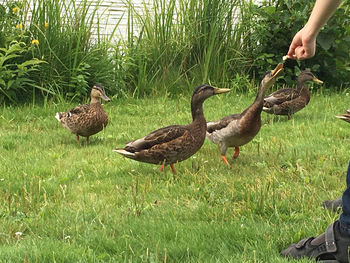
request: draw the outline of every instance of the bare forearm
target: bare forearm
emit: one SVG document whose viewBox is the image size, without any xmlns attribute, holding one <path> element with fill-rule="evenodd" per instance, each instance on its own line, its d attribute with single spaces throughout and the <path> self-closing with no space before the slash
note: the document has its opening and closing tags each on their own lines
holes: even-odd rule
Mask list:
<svg viewBox="0 0 350 263">
<path fill-rule="evenodd" d="M 316 42 L 316 38 L 319 32 L 322 27 L 328 20 L 332 15 L 340 4 L 342 0 L 316 0 L 314 7 L 308 21 L 304 27 L 300 31 L 296 33 L 289 48 L 287 56 L 294 59 L 306 59 L 311 57 L 315 55 Z"/>
<path fill-rule="evenodd" d="M 328 20 L 332 15 L 340 4 L 342 0 L 317 0 L 315 3 L 313 10 L 311 14 L 307 23 L 304 28 L 307 29 L 308 33 L 313 36 L 316 36 L 319 32 L 322 27 Z"/>
</svg>

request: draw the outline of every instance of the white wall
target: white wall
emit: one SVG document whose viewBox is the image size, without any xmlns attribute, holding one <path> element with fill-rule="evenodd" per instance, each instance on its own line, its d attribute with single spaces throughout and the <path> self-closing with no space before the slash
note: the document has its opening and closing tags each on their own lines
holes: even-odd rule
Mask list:
<svg viewBox="0 0 350 263">
<path fill-rule="evenodd" d="M 129 4 L 124 1 L 120 0 L 116 1 L 108 0 L 100 0 L 98 14 L 100 21 L 100 34 L 103 35 L 108 36 L 111 34 L 119 20 L 121 19 L 116 32 L 116 36 L 117 38 L 121 37 L 126 38 L 128 16 L 128 12 Z M 141 13 L 144 8 L 144 2 L 148 3 L 152 0 L 128 0 L 133 5 L 136 12 Z M 90 14 L 91 14 L 98 1 L 88 0 L 89 3 L 91 3 Z M 31 8 L 36 0 L 27 0 Z M 83 0 L 76 0 L 77 8 Z M 0 3 L 4 3 L 9 0 L 0 0 Z M 30 21 L 30 11 L 27 17 Z M 96 34 L 97 30 L 95 28 L 93 34 Z"/>
<path fill-rule="evenodd" d="M 98 16 L 100 20 L 100 35 L 109 36 L 113 31 L 116 25 L 119 23 L 118 27 L 115 34 L 115 38 L 126 38 L 127 34 L 128 12 L 129 4 L 122 1 L 101 0 L 101 2 L 99 5 Z M 144 4 L 143 4 L 142 0 L 130 0 L 136 12 L 141 13 L 144 8 Z M 94 1 L 90 1 L 93 8 L 94 6 Z M 77 0 L 77 3 L 80 3 L 82 1 Z M 96 34 L 96 29 L 94 33 Z"/>
</svg>

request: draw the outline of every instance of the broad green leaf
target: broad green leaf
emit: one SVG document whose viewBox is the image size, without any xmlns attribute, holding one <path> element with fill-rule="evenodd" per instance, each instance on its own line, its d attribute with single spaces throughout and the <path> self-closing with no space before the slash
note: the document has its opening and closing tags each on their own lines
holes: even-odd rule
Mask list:
<svg viewBox="0 0 350 263">
<path fill-rule="evenodd" d="M 317 43 L 325 50 L 329 50 L 334 42 L 334 36 L 331 34 L 322 34 L 320 33 L 317 39 Z"/>
</svg>

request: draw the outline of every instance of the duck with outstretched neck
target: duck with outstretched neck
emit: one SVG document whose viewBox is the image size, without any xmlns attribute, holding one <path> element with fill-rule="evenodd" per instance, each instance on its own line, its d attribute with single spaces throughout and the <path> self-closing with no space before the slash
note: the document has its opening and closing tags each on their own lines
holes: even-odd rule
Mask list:
<svg viewBox="0 0 350 263">
<path fill-rule="evenodd" d="M 261 82 L 254 102 L 240 114 L 235 114 L 227 116 L 217 121 L 207 123 L 207 130 L 206 137 L 214 143 L 218 145 L 221 153 L 221 156 L 226 165 L 230 167 L 230 165 L 226 157 L 226 152 L 229 147 L 235 147 L 233 158 L 237 158 L 240 152 L 240 146 L 244 145 L 251 141 L 258 133 L 261 127 L 261 117 L 260 117 L 263 106 L 263 102 L 266 91 L 274 84 L 276 79 L 283 70 L 283 64 L 278 64 L 274 70 L 267 72 Z"/>
</svg>

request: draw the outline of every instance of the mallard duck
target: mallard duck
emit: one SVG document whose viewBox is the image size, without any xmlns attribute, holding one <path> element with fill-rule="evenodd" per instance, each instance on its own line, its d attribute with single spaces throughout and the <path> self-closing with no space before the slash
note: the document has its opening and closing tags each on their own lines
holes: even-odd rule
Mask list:
<svg viewBox="0 0 350 263">
<path fill-rule="evenodd" d="M 77 106 L 69 111 L 65 112 L 57 112 L 55 117 L 63 126 L 71 132 L 76 135 L 77 142 L 79 143 L 79 136 L 86 137 L 87 144 L 90 136 L 96 134 L 107 126 L 108 122 L 108 117 L 103 108 L 101 104 L 101 99 L 106 101 L 110 101 L 110 98 L 107 97 L 103 85 L 97 84 L 92 87 L 91 94 L 91 99 L 90 104 L 85 104 Z"/>
<path fill-rule="evenodd" d="M 343 120 L 350 123 L 350 109 L 345 111 L 347 112 L 346 113 L 341 115 L 336 115 L 335 117 Z"/>
<path fill-rule="evenodd" d="M 218 145 L 221 152 L 221 156 L 226 165 L 230 167 L 230 165 L 226 158 L 226 152 L 228 147 L 235 147 L 233 158 L 238 158 L 240 151 L 240 146 L 248 143 L 257 135 L 261 127 L 261 119 L 260 115 L 262 110 L 264 97 L 266 90 L 274 84 L 276 78 L 283 71 L 283 64 L 278 64 L 275 69 L 266 73 L 259 87 L 256 98 L 252 104 L 240 114 L 235 114 L 227 116 L 218 121 L 207 123 L 207 130 L 206 137 L 213 142 Z"/>
<path fill-rule="evenodd" d="M 163 171 L 165 165 L 170 165 L 172 171 L 175 175 L 176 171 L 173 164 L 180 162 L 188 158 L 197 152 L 204 143 L 206 131 L 206 121 L 203 112 L 202 103 L 208 98 L 214 95 L 228 92 L 230 89 L 220 89 L 207 85 L 201 85 L 194 90 L 191 101 L 192 124 L 184 125 L 175 125 L 164 127 L 152 132 L 144 137 L 127 143 L 125 147 L 121 149 L 115 149 L 114 151 L 127 157 L 137 161 L 161 165 L 161 171 Z"/>
<path fill-rule="evenodd" d="M 275 92 L 264 98 L 263 111 L 271 114 L 280 115 L 287 115 L 289 120 L 292 114 L 302 109 L 309 103 L 310 99 L 310 92 L 308 88 L 305 84 L 306 81 L 313 81 L 317 83 L 324 83 L 315 77 L 309 70 L 305 70 L 300 73 L 297 80 L 297 85 L 296 89 L 291 88 L 287 88 L 281 89 Z"/>
</svg>

